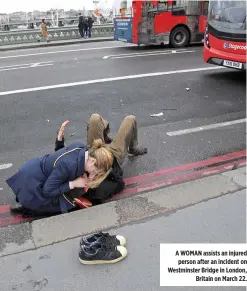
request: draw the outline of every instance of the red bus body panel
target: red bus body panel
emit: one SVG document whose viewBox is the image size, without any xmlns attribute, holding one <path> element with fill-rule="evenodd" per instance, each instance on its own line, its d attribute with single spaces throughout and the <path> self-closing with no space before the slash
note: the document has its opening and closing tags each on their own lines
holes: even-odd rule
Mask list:
<svg viewBox="0 0 247 291">
<path fill-rule="evenodd" d="M 213 1 L 209 3 L 208 22 L 205 28 L 203 58 L 206 63 L 222 66 L 239 70 L 246 70 L 246 54 L 247 50 L 246 43 L 246 9 L 244 5 L 244 1 L 237 1 L 233 3 L 233 1 Z"/>
<path fill-rule="evenodd" d="M 155 17 L 154 22 L 154 33 L 156 34 L 160 34 L 164 33 L 169 32 L 176 26 L 180 24 L 187 25 L 187 16 L 178 16 L 174 17 L 171 12 L 165 12 L 167 13 L 160 14 Z"/>
<path fill-rule="evenodd" d="M 204 44 L 204 61 L 208 63 L 211 58 L 216 58 L 224 60 L 236 61 L 237 62 L 246 63 L 246 50 L 242 49 L 234 49 L 230 47 L 229 48 L 225 48 L 224 43 L 225 45 L 226 41 L 221 39 L 218 39 L 213 36 L 209 34 L 209 38 L 210 48 L 207 47 L 205 43 Z M 241 46 L 246 46 L 246 43 L 229 41 L 227 42 L 229 43 L 236 46 L 236 47 Z"/>
<path fill-rule="evenodd" d="M 137 0 L 132 2 L 132 13 L 131 17 L 132 27 L 132 38 L 131 42 L 135 44 L 143 44 L 147 45 L 152 44 L 162 44 L 160 43 L 168 44 L 170 40 L 169 36 L 171 32 L 176 26 L 180 25 L 184 26 L 189 29 L 190 37 L 190 41 L 202 42 L 205 29 L 207 21 L 207 17 L 203 15 L 205 1 L 202 0 L 200 6 L 201 15 L 185 15 L 187 16 L 174 15 L 172 5 L 173 1 L 169 0 L 167 4 L 167 8 L 163 7 L 162 11 L 162 6 L 158 6 L 158 0 L 149 1 L 141 0 Z M 186 9 L 178 5 L 177 8 L 173 8 L 183 11 Z M 147 12 L 150 8 L 152 11 L 152 8 L 157 11 L 151 12 Z M 150 2 L 154 6 L 148 6 Z M 125 37 L 119 37 L 119 41 L 120 40 Z M 117 31 L 116 35 L 118 35 Z"/>
</svg>

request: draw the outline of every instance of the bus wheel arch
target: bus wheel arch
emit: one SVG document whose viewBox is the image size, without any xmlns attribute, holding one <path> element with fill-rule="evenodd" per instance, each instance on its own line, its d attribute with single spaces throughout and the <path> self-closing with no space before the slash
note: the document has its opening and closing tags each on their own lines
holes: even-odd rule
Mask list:
<svg viewBox="0 0 247 291">
<path fill-rule="evenodd" d="M 170 45 L 175 48 L 180 48 L 188 46 L 188 45 L 190 42 L 191 37 L 191 33 L 189 27 L 183 24 L 179 24 L 173 28 L 170 34 Z"/>
</svg>

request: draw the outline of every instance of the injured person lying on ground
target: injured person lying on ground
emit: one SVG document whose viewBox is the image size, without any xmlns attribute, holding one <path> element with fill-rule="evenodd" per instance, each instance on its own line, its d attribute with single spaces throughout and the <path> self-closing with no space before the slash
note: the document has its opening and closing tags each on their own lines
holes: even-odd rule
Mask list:
<svg viewBox="0 0 247 291">
<path fill-rule="evenodd" d="M 58 133 L 55 144 L 55 152 L 38 158 L 34 158 L 25 163 L 15 174 L 6 181 L 9 186 L 15 194 L 18 205 L 12 207 L 11 211 L 15 213 L 21 213 L 25 216 L 48 216 L 72 211 L 103 203 L 107 199 L 123 190 L 125 186 L 121 167 L 128 153 L 135 156 L 142 155 L 147 153 L 147 149 L 138 146 L 138 138 L 137 125 L 135 116 L 127 116 L 123 121 L 116 136 L 113 140 L 109 137 L 110 129 L 109 123 L 98 114 L 92 114 L 88 122 L 87 129 L 87 145 L 80 143 L 75 143 L 65 147 L 64 129 L 68 125 L 69 121 L 65 121 L 62 125 Z"/>
</svg>

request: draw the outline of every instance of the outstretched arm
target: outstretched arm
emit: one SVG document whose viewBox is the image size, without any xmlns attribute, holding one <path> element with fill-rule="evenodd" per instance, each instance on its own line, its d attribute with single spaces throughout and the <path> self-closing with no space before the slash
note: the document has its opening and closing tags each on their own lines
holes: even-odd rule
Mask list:
<svg viewBox="0 0 247 291">
<path fill-rule="evenodd" d="M 58 132 L 58 133 L 55 143 L 55 151 L 57 151 L 63 148 L 64 146 L 64 140 L 65 142 L 64 135 L 65 128 L 69 123 L 68 119 L 67 121 L 63 122 L 63 123 L 60 128 Z"/>
</svg>

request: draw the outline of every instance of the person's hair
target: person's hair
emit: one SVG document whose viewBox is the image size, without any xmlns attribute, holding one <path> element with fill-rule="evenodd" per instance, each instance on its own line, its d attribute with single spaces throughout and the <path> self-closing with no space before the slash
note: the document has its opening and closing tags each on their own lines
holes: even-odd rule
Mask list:
<svg viewBox="0 0 247 291">
<path fill-rule="evenodd" d="M 45 21 L 45 19 L 42 19 L 43 24 Z"/>
<path fill-rule="evenodd" d="M 107 148 L 101 139 L 96 139 L 95 141 L 94 139 L 92 146 L 89 151 L 89 156 L 95 159 L 96 160 L 95 165 L 97 169 L 95 176 L 92 180 L 88 182 L 88 188 L 96 188 L 109 174 L 112 168 L 113 160 L 113 156 L 109 149 Z"/>
</svg>

